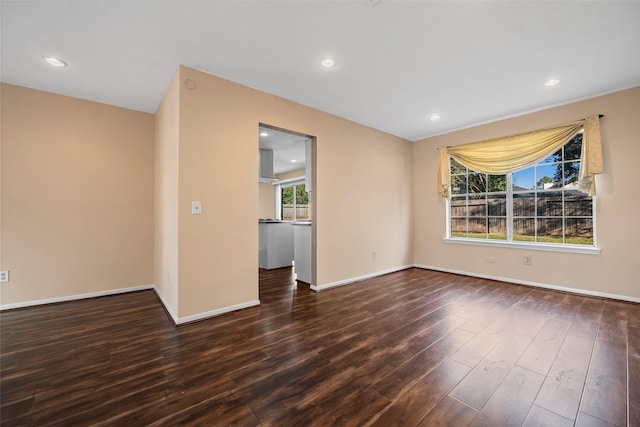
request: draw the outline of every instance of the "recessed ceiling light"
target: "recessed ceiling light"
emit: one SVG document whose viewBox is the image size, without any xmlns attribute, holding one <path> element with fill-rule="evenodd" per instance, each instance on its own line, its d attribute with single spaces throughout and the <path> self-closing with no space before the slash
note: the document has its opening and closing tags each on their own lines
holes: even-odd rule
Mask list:
<svg viewBox="0 0 640 427">
<path fill-rule="evenodd" d="M 56 67 L 63 67 L 68 66 L 66 62 L 60 59 L 55 57 L 46 56 L 42 59 L 50 65 Z"/>
<path fill-rule="evenodd" d="M 260 135 L 261 136 L 265 137 L 269 135 L 267 132 L 261 132 Z"/>
<path fill-rule="evenodd" d="M 330 68 L 334 66 L 335 65 L 335 61 L 334 60 L 330 58 L 325 58 L 327 59 L 323 59 L 320 63 L 323 67 L 328 68 Z"/>
<path fill-rule="evenodd" d="M 439 116 L 441 115 L 436 114 L 432 114 L 430 117 L 431 120 L 434 121 L 439 121 L 441 117 Z"/>
<path fill-rule="evenodd" d="M 547 86 L 553 86 L 557 85 L 560 81 L 559 79 L 549 79 L 544 83 L 546 87 Z"/>
</svg>

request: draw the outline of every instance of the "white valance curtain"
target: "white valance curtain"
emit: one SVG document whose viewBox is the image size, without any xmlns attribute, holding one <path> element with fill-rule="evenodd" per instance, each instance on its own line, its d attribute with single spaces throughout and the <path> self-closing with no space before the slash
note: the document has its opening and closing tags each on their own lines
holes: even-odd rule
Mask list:
<svg viewBox="0 0 640 427">
<path fill-rule="evenodd" d="M 592 115 L 585 119 L 549 128 L 487 141 L 476 142 L 453 147 L 439 147 L 438 178 L 438 193 L 445 197 L 450 197 L 450 187 L 449 156 L 470 169 L 479 172 L 493 174 L 503 174 L 515 171 L 533 165 L 554 153 L 584 128 L 579 178 L 579 190 L 591 195 L 595 195 L 595 175 L 602 172 L 602 154 L 599 121 L 599 115 Z"/>
</svg>

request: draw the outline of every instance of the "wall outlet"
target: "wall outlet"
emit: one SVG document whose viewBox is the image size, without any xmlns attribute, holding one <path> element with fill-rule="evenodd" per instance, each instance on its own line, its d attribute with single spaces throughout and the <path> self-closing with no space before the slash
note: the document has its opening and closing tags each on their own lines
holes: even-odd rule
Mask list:
<svg viewBox="0 0 640 427">
<path fill-rule="evenodd" d="M 491 257 L 486 257 L 485 260 L 486 263 L 495 264 L 495 258 Z"/>
<path fill-rule="evenodd" d="M 530 256 L 523 256 L 523 264 L 526 265 L 532 265 L 532 257 Z"/>
<path fill-rule="evenodd" d="M 8 282 L 9 280 L 9 271 L 0 271 L 0 282 Z"/>
<path fill-rule="evenodd" d="M 192 215 L 200 215 L 202 211 L 202 206 L 200 201 L 192 201 Z"/>
<path fill-rule="evenodd" d="M 374 251 L 372 251 L 372 259 L 377 259 L 377 253 L 374 249 Z"/>
</svg>

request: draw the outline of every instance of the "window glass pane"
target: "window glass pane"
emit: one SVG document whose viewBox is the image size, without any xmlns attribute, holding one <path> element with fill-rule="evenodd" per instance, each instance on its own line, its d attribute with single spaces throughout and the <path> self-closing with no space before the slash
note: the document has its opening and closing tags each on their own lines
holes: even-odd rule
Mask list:
<svg viewBox="0 0 640 427">
<path fill-rule="evenodd" d="M 559 188 L 562 186 L 562 162 L 557 164 L 549 165 L 541 165 L 536 167 L 536 189 L 540 189 Z"/>
<path fill-rule="evenodd" d="M 491 216 L 506 216 L 506 194 L 498 194 L 494 195 L 487 195 L 488 215 Z"/>
<path fill-rule="evenodd" d="M 537 216 L 541 217 L 546 216 L 552 216 L 561 217 L 563 214 L 562 206 L 562 202 L 563 196 L 561 191 L 542 191 L 537 193 Z"/>
<path fill-rule="evenodd" d="M 451 237 L 466 237 L 467 233 L 466 232 L 466 219 L 464 218 L 455 218 L 451 219 Z"/>
<path fill-rule="evenodd" d="M 507 190 L 507 179 L 506 175 L 488 175 L 488 192 L 503 192 Z"/>
<path fill-rule="evenodd" d="M 564 186 L 574 183 L 577 185 L 578 177 L 579 179 L 579 174 L 580 162 L 579 161 L 575 162 L 564 162 Z"/>
<path fill-rule="evenodd" d="M 566 191 L 565 194 L 565 201 L 564 199 L 565 207 L 565 216 L 592 216 L 592 197 L 577 191 Z"/>
<path fill-rule="evenodd" d="M 594 224 L 593 199 L 577 190 L 583 134 L 579 134 L 554 153 L 533 166 L 508 174 L 485 174 L 470 170 L 457 161 L 450 159 L 452 194 L 449 204 L 451 237 L 507 240 L 507 229 L 513 230 L 513 241 L 594 245 L 595 238 L 593 234 Z M 507 188 L 507 181 L 511 181 L 511 188 Z"/>
<path fill-rule="evenodd" d="M 535 220 L 532 218 L 513 218 L 513 240 L 522 241 L 535 241 Z"/>
<path fill-rule="evenodd" d="M 466 199 L 465 195 L 461 197 L 451 197 L 451 217 L 465 217 L 467 214 Z"/>
<path fill-rule="evenodd" d="M 534 168 L 533 167 L 512 173 L 513 191 L 518 191 L 529 190 L 534 189 L 535 185 L 534 176 Z"/>
<path fill-rule="evenodd" d="M 296 208 L 296 220 L 306 220 L 310 219 L 309 214 L 309 209 L 308 205 L 297 205 Z"/>
<path fill-rule="evenodd" d="M 308 194 L 306 190 L 305 184 L 300 184 L 295 186 L 296 198 L 295 202 L 296 206 L 296 220 L 305 220 L 310 219 L 310 208 L 308 202 Z"/>
<path fill-rule="evenodd" d="M 568 218 L 566 220 L 565 243 L 570 244 L 582 244 L 593 245 L 593 220 L 590 218 Z"/>
<path fill-rule="evenodd" d="M 282 187 L 282 203 L 285 204 L 292 204 L 293 202 L 293 186 L 289 186 L 287 187 Z"/>
<path fill-rule="evenodd" d="M 452 175 L 455 174 L 466 174 L 467 168 L 452 158 L 450 158 L 450 170 Z"/>
<path fill-rule="evenodd" d="M 488 237 L 489 239 L 506 240 L 507 237 L 506 218 L 488 218 L 489 226 L 489 232 Z"/>
<path fill-rule="evenodd" d="M 281 214 L 280 218 L 285 221 L 299 220 L 306 219 L 310 219 L 310 207 L 308 201 L 308 194 L 306 190 L 305 184 L 298 184 L 296 185 L 289 185 L 285 187 L 281 187 L 281 203 L 280 210 Z"/>
<path fill-rule="evenodd" d="M 470 173 L 468 176 L 468 185 L 469 193 L 485 193 L 487 190 L 487 175 L 478 173 Z"/>
<path fill-rule="evenodd" d="M 540 162 L 538 163 L 542 164 L 549 163 L 558 162 L 562 161 L 562 149 L 561 149 L 556 152 Z"/>
<path fill-rule="evenodd" d="M 486 199 L 484 195 L 482 196 L 469 196 L 468 207 L 468 213 L 469 217 L 483 216 L 482 217 L 486 216 Z"/>
<path fill-rule="evenodd" d="M 290 186 L 286 187 L 281 187 L 281 219 L 285 221 L 290 221 L 294 219 L 294 198 L 293 200 L 294 192 L 294 186 Z"/>
<path fill-rule="evenodd" d="M 579 160 L 581 157 L 581 151 L 583 134 L 579 133 L 573 138 L 563 147 L 564 151 L 564 161 L 573 160 Z"/>
<path fill-rule="evenodd" d="M 467 194 L 467 180 L 466 176 L 462 175 L 455 175 L 451 177 L 451 194 Z"/>
<path fill-rule="evenodd" d="M 306 185 L 304 184 L 300 184 L 295 186 L 296 196 L 296 204 L 300 205 L 301 204 L 308 204 L 308 194 L 306 190 Z"/>
<path fill-rule="evenodd" d="M 554 243 L 563 243 L 563 220 L 560 218 L 539 218 L 537 221 L 537 241 L 541 242 Z"/>
<path fill-rule="evenodd" d="M 468 226 L 469 224 L 469 230 L 468 237 L 473 238 L 486 238 L 487 230 L 486 217 L 478 218 L 480 217 L 469 218 Z"/>
<path fill-rule="evenodd" d="M 535 216 L 535 193 L 522 193 L 518 194 L 513 194 L 513 213 L 514 217 L 523 217 L 527 216 L 531 217 Z"/>
</svg>

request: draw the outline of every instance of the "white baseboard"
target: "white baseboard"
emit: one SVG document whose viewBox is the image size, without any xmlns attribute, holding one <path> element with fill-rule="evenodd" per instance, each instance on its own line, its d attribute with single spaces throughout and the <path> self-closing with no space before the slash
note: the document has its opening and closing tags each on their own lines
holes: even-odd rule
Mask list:
<svg viewBox="0 0 640 427">
<path fill-rule="evenodd" d="M 229 312 L 249 307 L 259 305 L 261 301 L 255 300 L 197 314 L 180 318 L 176 314 L 163 296 L 153 284 L 138 286 L 97 292 L 81 294 L 38 300 L 27 301 L 16 303 L 0 305 L 0 311 L 19 308 L 23 308 L 37 306 L 47 304 L 64 302 L 119 294 L 144 290 L 153 290 L 171 318 L 176 326 L 178 325 L 215 316 Z"/>
<path fill-rule="evenodd" d="M 260 305 L 260 300 L 254 300 L 246 302 L 213 310 L 193 315 L 180 318 L 176 320 L 174 318 L 174 322 L 178 325 L 216 316 L 233 311 L 239 310 L 245 308 Z"/>
<path fill-rule="evenodd" d="M 173 321 L 175 325 L 183 324 L 216 316 L 233 311 L 261 304 L 259 300 L 255 300 L 242 303 L 213 310 L 184 317 L 178 317 L 156 286 L 154 286 L 153 289 Z"/>
<path fill-rule="evenodd" d="M 332 282 L 327 284 L 316 286 L 318 285 L 311 285 L 310 288 L 317 292 L 331 288 L 350 284 L 383 275 L 407 269 L 414 267 L 414 265 L 406 265 L 397 267 L 361 276 L 345 279 L 340 281 Z"/>
<path fill-rule="evenodd" d="M 603 292 L 580 289 L 528 281 L 504 277 L 481 274 L 466 271 L 419 264 L 414 264 L 414 267 L 424 269 L 445 272 L 493 280 L 504 282 L 524 285 L 548 289 L 574 293 L 583 295 L 599 297 L 625 301 L 631 302 L 640 303 L 640 298 L 614 294 Z"/>
<path fill-rule="evenodd" d="M 151 284 L 147 285 L 144 285 L 132 287 L 109 290 L 89 293 L 72 295 L 68 296 L 51 298 L 47 299 L 26 301 L 17 303 L 7 304 L 0 305 L 0 311 L 4 310 L 28 307 L 54 303 L 71 301 L 75 300 L 100 297 L 138 291 L 142 290 L 155 289 L 155 285 Z"/>
<path fill-rule="evenodd" d="M 178 324 L 179 319 L 177 315 L 173 310 L 167 301 L 164 296 L 155 285 L 154 285 L 153 289 L 156 295 L 164 307 L 166 311 L 169 315 L 174 324 L 174 325 L 178 325 L 179 323 Z"/>
<path fill-rule="evenodd" d="M 335 287 L 342 286 L 414 267 L 424 269 L 444 272 L 499 281 L 561 291 L 591 296 L 600 297 L 631 302 L 640 303 L 640 298 L 602 292 L 566 287 L 491 275 L 480 274 L 466 271 L 419 264 L 413 264 L 394 268 L 330 283 L 318 286 L 311 285 L 311 289 L 317 292 Z M 34 300 L 17 303 L 0 305 L 0 311 L 82 299 L 113 295 L 130 292 L 152 289 L 158 297 L 175 324 L 178 325 L 216 316 L 244 308 L 260 305 L 260 300 L 254 300 L 180 318 L 175 313 L 154 284 L 145 285 L 97 292 L 38 300 Z"/>
</svg>

